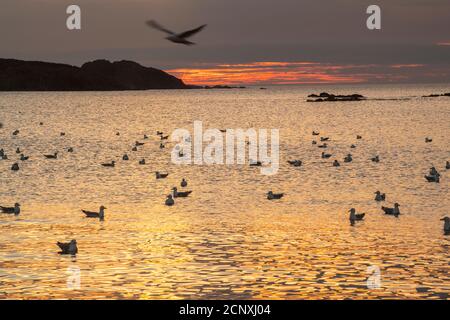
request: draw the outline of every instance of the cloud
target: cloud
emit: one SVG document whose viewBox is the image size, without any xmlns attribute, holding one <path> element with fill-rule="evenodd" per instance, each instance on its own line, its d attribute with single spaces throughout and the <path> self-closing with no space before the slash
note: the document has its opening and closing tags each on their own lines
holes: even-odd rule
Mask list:
<svg viewBox="0 0 450 320">
<path fill-rule="evenodd" d="M 178 77 L 182 78 L 184 82 L 191 84 L 206 85 L 228 84 L 233 85 L 253 85 L 276 84 L 327 84 L 331 83 L 342 84 L 366 83 L 371 82 L 407 82 L 415 77 L 414 69 L 420 69 L 426 66 L 423 64 L 397 64 L 391 65 L 369 64 L 341 64 L 321 63 L 306 61 L 291 62 L 275 61 L 258 61 L 258 62 L 227 64 L 204 64 L 195 65 L 189 68 L 184 68 L 170 69 L 166 71 Z M 433 70 L 428 76 L 433 77 Z"/>
</svg>

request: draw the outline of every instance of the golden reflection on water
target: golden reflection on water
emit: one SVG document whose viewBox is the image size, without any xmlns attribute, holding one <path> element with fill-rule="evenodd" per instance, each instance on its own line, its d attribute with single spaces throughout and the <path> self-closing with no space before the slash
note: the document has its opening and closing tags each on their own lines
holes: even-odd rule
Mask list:
<svg viewBox="0 0 450 320">
<path fill-rule="evenodd" d="M 309 104 L 304 102 L 306 94 L 324 90 L 292 87 L 265 90 L 193 91 L 162 91 L 107 93 L 0 93 L 1 148 L 6 150 L 11 159 L 0 161 L 1 204 L 22 203 L 22 214 L 17 217 L 0 215 L 0 298 L 44 298 L 231 299 L 241 299 L 449 298 L 449 238 L 443 235 L 440 218 L 449 213 L 449 171 L 444 170 L 445 160 L 450 160 L 449 133 L 450 106 L 447 99 L 412 99 L 408 101 L 370 101 L 355 103 Z M 202 120 L 205 128 L 280 128 L 281 168 L 276 176 L 262 176 L 258 169 L 242 166 L 176 166 L 170 163 L 170 147 L 160 151 L 156 131 L 172 132 L 176 128 L 192 129 L 193 120 Z M 361 87 L 356 89 L 326 88 L 329 92 L 348 93 L 357 92 L 373 97 L 413 96 L 446 91 L 438 87 Z M 311 145 L 312 129 L 332 138 L 329 149 L 343 164 L 340 168 L 331 167 L 333 159 L 320 159 L 321 149 Z M 187 179 L 193 194 L 188 199 L 178 199 L 174 207 L 164 207 L 165 196 L 183 177 Z M 400 202 L 402 214 L 399 218 L 384 216 L 372 197 L 377 189 L 387 193 L 387 203 Z M 75 257 L 57 255 L 56 241 L 67 241 L 73 238 L 78 240 L 79 254 Z M 377 265 L 381 272 L 381 288 L 367 289 L 367 267 Z M 97 210 L 101 203 L 107 207 L 105 221 L 85 219 L 80 209 Z M 364 221 L 351 228 L 348 222 L 348 209 L 353 206 L 367 215 Z M 441 184 L 427 184 L 422 177 L 433 164 L 442 174 Z M 9 170 L 16 157 L 14 150 L 19 146 L 29 158 L 17 173 Z M 80 268 L 80 288 L 67 288 L 68 268 Z M 267 201 L 264 194 L 270 189 L 287 194 L 281 201 Z M 155 180 L 153 171 L 166 169 L 171 173 L 166 180 Z M 286 160 L 303 159 L 304 165 L 299 168 L 288 167 Z M 44 160 L 42 154 L 61 151 L 57 161 Z M 136 139 L 147 143 L 136 152 L 130 151 Z M 344 165 L 341 160 L 350 151 L 354 156 L 353 163 Z M 99 163 L 117 160 L 116 168 L 102 168 Z M 368 159 L 378 153 L 382 161 L 376 165 Z M 433 144 L 424 144 L 425 136 L 433 137 Z M 146 158 L 147 166 L 138 165 L 140 158 Z M 121 161 L 123 153 L 128 153 L 130 161 Z M 21 134 L 14 137 L 10 133 L 18 128 Z M 76 150 L 73 154 L 64 151 L 70 146 Z M 356 149 L 349 149 L 351 143 L 358 144 Z M 149 134 L 150 140 L 142 140 L 144 134 Z M 364 140 L 355 140 L 358 133 Z"/>
</svg>

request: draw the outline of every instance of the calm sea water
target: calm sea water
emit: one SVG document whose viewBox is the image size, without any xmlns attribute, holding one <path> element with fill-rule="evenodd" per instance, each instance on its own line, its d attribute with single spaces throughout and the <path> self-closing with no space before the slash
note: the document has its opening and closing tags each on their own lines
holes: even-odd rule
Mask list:
<svg viewBox="0 0 450 320">
<path fill-rule="evenodd" d="M 167 91 L 92 93 L 0 93 L 0 145 L 8 154 L 10 160 L 0 160 L 0 204 L 7 206 L 20 201 L 23 210 L 19 217 L 0 215 L 0 298 L 61 298 L 218 299 L 409 298 L 448 298 L 450 290 L 449 259 L 450 236 L 444 236 L 441 217 L 450 214 L 450 171 L 445 171 L 445 161 L 450 159 L 450 102 L 448 98 L 425 99 L 417 97 L 424 94 L 448 92 L 449 86 L 424 86 L 332 87 L 272 87 L 268 89 Z M 170 134 L 176 127 L 192 130 L 193 120 L 202 120 L 204 128 L 280 128 L 281 167 L 277 175 L 265 176 L 247 165 L 177 166 L 170 162 L 170 147 L 160 151 L 157 129 Z M 357 92 L 372 98 L 411 98 L 403 101 L 380 100 L 346 103 L 305 103 L 307 94 L 324 91 L 344 94 Z M 189 198 L 177 200 L 175 207 L 164 207 L 165 196 L 186 177 L 193 192 Z M 388 193 L 385 205 L 400 203 L 402 215 L 398 218 L 384 215 L 373 197 L 376 190 Z M 319 158 L 322 150 L 311 144 L 313 129 L 332 139 L 327 150 L 334 156 L 326 161 Z M 58 255 L 55 242 L 77 239 L 80 253 L 75 257 Z M 79 209 L 97 210 L 101 204 L 107 207 L 105 221 L 86 219 Z M 367 214 L 365 220 L 352 227 L 348 220 L 348 210 L 352 207 Z M 433 164 L 441 173 L 441 184 L 427 183 L 423 176 Z M 9 167 L 17 161 L 16 146 L 31 158 L 20 163 L 21 171 L 13 172 Z M 380 271 L 379 288 L 367 288 L 367 280 L 378 267 Z M 268 201 L 264 194 L 269 190 L 287 193 L 281 201 Z M 80 288 L 66 285 L 77 268 L 80 272 Z M 154 170 L 168 170 L 170 174 L 166 180 L 154 180 Z M 290 159 L 300 159 L 305 163 L 299 169 L 285 163 Z M 58 160 L 45 160 L 43 154 L 60 152 Z M 99 163 L 117 160 L 116 168 L 103 168 Z M 130 151 L 136 140 L 147 142 L 136 152 Z M 353 163 L 343 164 L 343 158 L 350 151 L 354 157 Z M 368 159 L 379 153 L 382 162 L 375 164 Z M 330 166 L 335 157 L 341 161 L 340 169 Z M 130 161 L 121 161 L 123 153 L 128 153 Z M 425 137 L 433 137 L 433 143 L 425 143 Z M 10 134 L 16 129 L 21 131 L 16 137 Z M 74 147 L 74 153 L 66 153 L 68 147 Z M 148 165 L 137 164 L 144 157 Z M 142 140 L 144 133 L 151 138 Z"/>
</svg>

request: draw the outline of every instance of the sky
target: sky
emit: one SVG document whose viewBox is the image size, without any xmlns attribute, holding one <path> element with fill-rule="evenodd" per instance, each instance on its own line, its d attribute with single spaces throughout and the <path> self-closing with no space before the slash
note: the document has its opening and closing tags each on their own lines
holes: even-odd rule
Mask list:
<svg viewBox="0 0 450 320">
<path fill-rule="evenodd" d="M 178 0 L 1 0 L 0 19 L 0 57 L 66 63 L 78 66 L 95 59 L 132 60 L 147 66 L 159 68 L 179 77 L 189 84 L 225 84 L 242 85 L 348 83 L 450 83 L 450 0 Z M 186 46 L 174 44 L 164 39 L 165 34 L 149 28 L 144 21 L 154 19 L 170 30 L 184 31 L 206 23 L 208 27 L 190 39 L 198 45 Z M 66 29 L 66 7 L 75 3 L 81 7 L 82 30 L 70 31 Z M 381 30 L 368 30 L 366 26 L 366 9 L 372 3 L 381 7 Z"/>
</svg>

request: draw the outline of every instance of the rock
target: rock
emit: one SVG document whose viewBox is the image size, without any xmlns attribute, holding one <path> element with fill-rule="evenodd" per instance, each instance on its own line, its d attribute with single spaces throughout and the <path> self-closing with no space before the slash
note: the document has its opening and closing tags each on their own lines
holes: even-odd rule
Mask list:
<svg viewBox="0 0 450 320">
<path fill-rule="evenodd" d="M 158 69 L 145 67 L 131 61 L 124 61 L 112 62 L 105 60 L 98 60 L 91 62 L 85 63 L 81 68 L 64 64 L 6 59 L 0 59 L 0 91 L 89 91 L 136 90 L 159 89 L 189 89 L 183 82 L 183 81 Z"/>
</svg>

